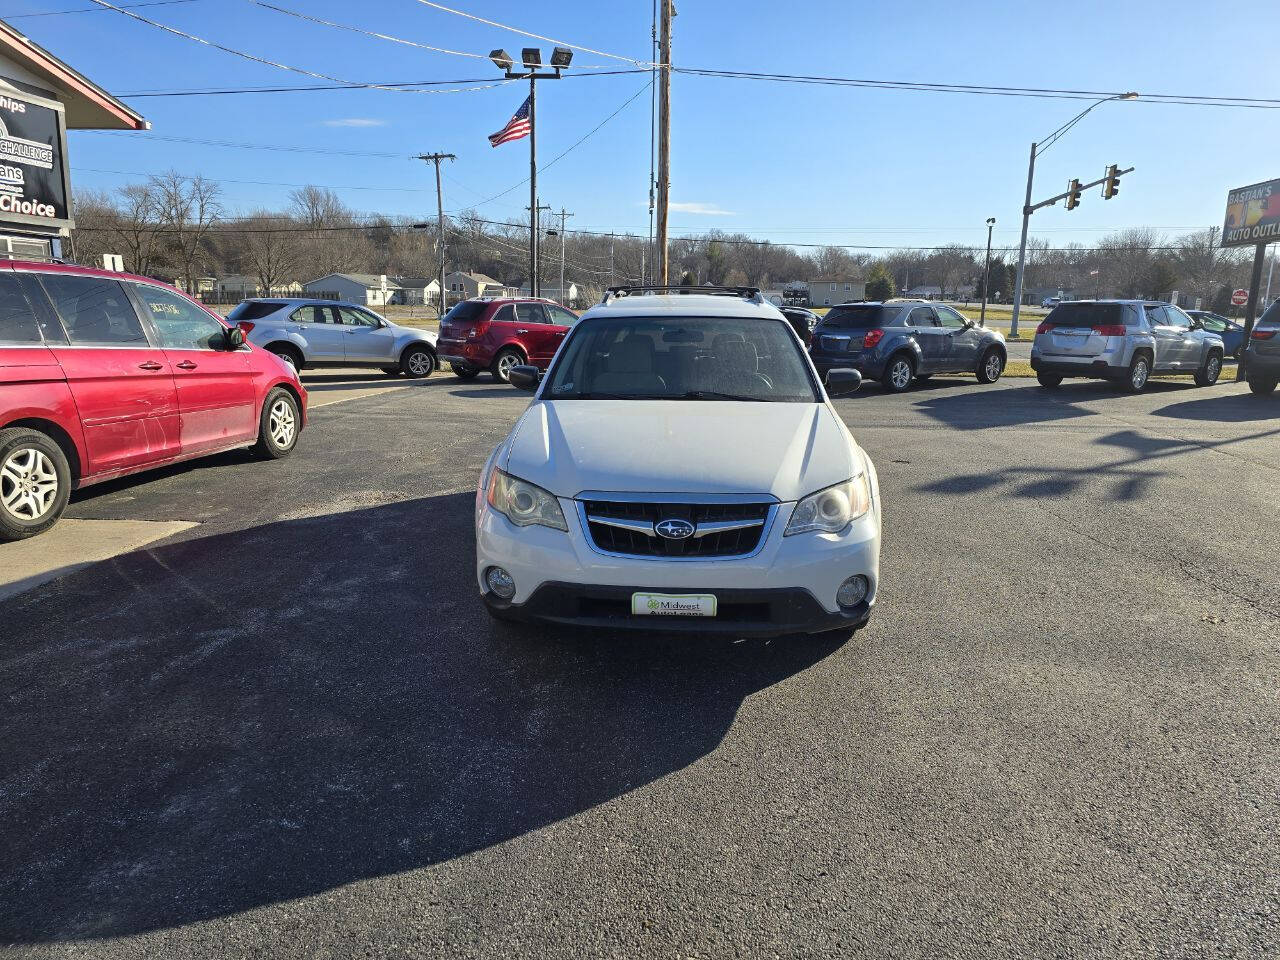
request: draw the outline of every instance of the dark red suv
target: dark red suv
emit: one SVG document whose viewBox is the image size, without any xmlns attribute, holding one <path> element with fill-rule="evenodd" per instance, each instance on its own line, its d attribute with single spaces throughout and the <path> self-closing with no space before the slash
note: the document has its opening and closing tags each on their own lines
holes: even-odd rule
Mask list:
<svg viewBox="0 0 1280 960">
<path fill-rule="evenodd" d="M 508 382 L 510 368 L 527 363 L 545 370 L 571 327 L 579 318 L 573 312 L 545 299 L 516 299 L 478 298 L 460 302 L 447 313 L 440 324 L 437 348 L 441 363 L 449 363 L 455 375 L 463 379 L 471 379 L 487 368 L 498 382 Z"/>
<path fill-rule="evenodd" d="M 294 369 L 270 352 L 245 342 L 243 333 L 174 288 L 143 277 L 67 265 L 6 261 L 0 268 L 0 541 L 26 538 L 50 528 L 62 514 L 72 489 L 188 459 L 252 445 L 263 458 L 281 458 L 292 452 L 305 422 L 307 397 Z"/>
</svg>

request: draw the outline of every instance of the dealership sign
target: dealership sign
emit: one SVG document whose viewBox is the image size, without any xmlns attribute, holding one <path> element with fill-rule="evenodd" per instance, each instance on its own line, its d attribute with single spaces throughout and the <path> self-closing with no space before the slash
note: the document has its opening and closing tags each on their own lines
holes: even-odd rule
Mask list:
<svg viewBox="0 0 1280 960">
<path fill-rule="evenodd" d="M 58 229 L 71 226 L 66 205 L 69 192 L 65 158 L 65 120 L 61 104 L 40 97 L 0 93 L 0 224 L 35 226 Z"/>
<path fill-rule="evenodd" d="M 1280 240 L 1280 180 L 1273 180 L 1229 191 L 1222 241 L 1224 247 L 1264 244 Z"/>
</svg>

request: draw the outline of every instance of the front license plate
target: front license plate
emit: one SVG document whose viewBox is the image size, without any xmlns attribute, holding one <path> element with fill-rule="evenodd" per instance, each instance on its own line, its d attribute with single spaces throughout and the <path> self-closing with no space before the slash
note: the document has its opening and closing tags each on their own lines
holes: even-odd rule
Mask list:
<svg viewBox="0 0 1280 960">
<path fill-rule="evenodd" d="M 676 595 L 652 593 L 633 593 L 632 598 L 632 615 L 637 616 L 666 616 L 715 617 L 717 612 L 717 601 L 715 595 L 685 594 Z"/>
</svg>

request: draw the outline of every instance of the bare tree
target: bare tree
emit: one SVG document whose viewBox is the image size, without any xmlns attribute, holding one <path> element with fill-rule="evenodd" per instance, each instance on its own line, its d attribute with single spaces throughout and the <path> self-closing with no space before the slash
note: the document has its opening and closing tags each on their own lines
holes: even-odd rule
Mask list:
<svg viewBox="0 0 1280 960">
<path fill-rule="evenodd" d="M 120 199 L 116 235 L 122 248 L 126 270 L 145 276 L 151 275 L 160 264 L 162 236 L 159 231 L 162 217 L 160 200 L 154 187 L 148 183 L 126 185 L 119 191 Z"/>
<path fill-rule="evenodd" d="M 150 186 L 155 195 L 168 246 L 188 292 L 195 291 L 196 268 L 202 257 L 211 230 L 221 215 L 220 186 L 200 176 L 188 177 L 173 170 L 150 178 Z"/>
<path fill-rule="evenodd" d="M 1153 255 L 1153 248 L 1159 245 L 1160 238 L 1155 231 L 1148 228 L 1130 228 L 1104 237 L 1097 243 L 1097 254 L 1106 266 L 1106 276 L 1110 287 L 1124 297 L 1141 296 L 1146 288 Z"/>
<path fill-rule="evenodd" d="M 957 244 L 953 244 L 939 248 L 929 257 L 928 266 L 939 287 L 941 296 L 945 298 L 948 292 L 956 292 L 961 282 L 972 276 L 975 265 L 975 252 L 973 248 Z"/>
<path fill-rule="evenodd" d="M 1184 235 L 1177 240 L 1175 257 L 1176 269 L 1182 282 L 1186 284 L 1192 294 L 1201 298 L 1206 303 L 1210 302 L 1221 283 L 1229 274 L 1233 259 L 1220 247 L 1221 229 L 1215 225 L 1203 230 Z"/>
<path fill-rule="evenodd" d="M 295 279 L 301 250 L 295 234 L 284 231 L 297 228 L 293 221 L 265 210 L 259 210 L 239 220 L 229 237 L 238 249 L 242 270 L 255 278 L 261 291 L 267 294 Z"/>
</svg>

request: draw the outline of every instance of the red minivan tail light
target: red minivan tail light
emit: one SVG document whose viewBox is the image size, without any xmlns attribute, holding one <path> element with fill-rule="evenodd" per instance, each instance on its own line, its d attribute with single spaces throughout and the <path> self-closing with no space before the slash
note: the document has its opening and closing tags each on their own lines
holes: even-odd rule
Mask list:
<svg viewBox="0 0 1280 960">
<path fill-rule="evenodd" d="M 1049 332 L 1053 329 L 1055 325 L 1047 321 L 1043 321 L 1036 329 L 1036 335 L 1044 334 Z"/>
<path fill-rule="evenodd" d="M 883 337 L 885 332 L 883 329 L 876 328 L 867 331 L 864 337 L 863 344 L 863 349 L 872 349 L 878 344 Z"/>
<path fill-rule="evenodd" d="M 1118 324 L 1111 324 L 1107 325 L 1095 325 L 1092 330 L 1103 337 L 1126 336 L 1126 329 L 1124 325 Z"/>
<path fill-rule="evenodd" d="M 1251 334 L 1252 339 L 1265 340 L 1273 338 L 1277 332 L 1277 328 L 1272 328 L 1264 329 L 1255 327 Z"/>
</svg>

